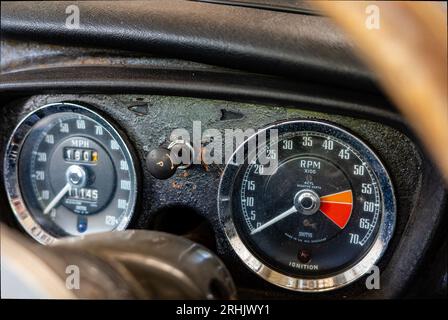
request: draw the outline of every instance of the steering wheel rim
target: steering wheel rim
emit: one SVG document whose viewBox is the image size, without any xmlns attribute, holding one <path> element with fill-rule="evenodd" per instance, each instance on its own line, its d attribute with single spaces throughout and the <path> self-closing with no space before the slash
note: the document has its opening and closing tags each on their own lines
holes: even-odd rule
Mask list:
<svg viewBox="0 0 448 320">
<path fill-rule="evenodd" d="M 426 2 L 383 2 L 365 1 L 357 2 L 335 1 L 315 1 L 311 2 L 335 21 L 352 39 L 360 56 L 377 76 L 381 86 L 409 122 L 428 152 L 443 174 L 446 182 L 448 182 L 448 153 L 445 148 L 448 144 L 447 44 L 447 23 L 446 4 Z"/>
</svg>

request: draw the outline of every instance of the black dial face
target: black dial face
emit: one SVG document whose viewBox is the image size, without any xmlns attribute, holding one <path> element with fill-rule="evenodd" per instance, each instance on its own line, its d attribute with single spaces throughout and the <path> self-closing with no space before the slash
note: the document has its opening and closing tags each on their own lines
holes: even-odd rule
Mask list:
<svg viewBox="0 0 448 320">
<path fill-rule="evenodd" d="M 327 134 L 307 132 L 289 133 L 279 137 L 278 154 L 278 168 L 273 175 L 259 174 L 263 170 L 261 164 L 252 164 L 241 168 L 244 173 L 239 184 L 238 201 L 234 201 L 234 218 L 240 228 L 241 235 L 250 245 L 255 254 L 275 269 L 282 270 L 294 275 L 330 274 L 362 257 L 374 239 L 374 232 L 377 228 L 381 199 L 376 180 L 368 164 L 348 145 Z M 284 219 L 274 220 L 283 215 Z"/>
<path fill-rule="evenodd" d="M 230 239 L 237 251 L 247 264 L 253 263 L 245 256 L 249 254 L 263 265 L 285 276 L 297 279 L 324 279 L 344 273 L 362 260 L 372 249 L 373 244 L 377 241 L 385 210 L 383 193 L 388 192 L 387 198 L 393 197 L 390 182 L 385 191 L 381 189 L 384 184 L 377 176 L 379 168 L 386 172 L 373 153 L 361 142 L 346 132 L 324 123 L 312 122 L 297 123 L 274 126 L 278 131 L 278 141 L 257 147 L 277 161 L 276 170 L 267 173 L 265 167 L 256 159 L 238 166 L 228 166 L 225 171 L 232 172 L 233 178 L 225 173 L 221 184 L 220 197 L 220 213 L 223 224 L 227 213 L 243 246 L 249 253 L 241 253 L 241 249 L 235 239 Z"/>
<path fill-rule="evenodd" d="M 28 230 L 37 240 L 45 243 L 55 238 L 124 229 L 128 224 L 134 209 L 136 194 L 136 175 L 131 153 L 121 136 L 104 118 L 86 108 L 69 104 L 58 104 L 39 109 L 28 116 L 17 129 L 15 136 L 19 138 L 24 135 L 18 156 L 14 158 L 14 170 L 17 174 L 17 189 L 28 215 L 35 225 L 33 230 Z M 11 200 L 18 195 L 10 194 Z M 10 165 L 13 159 L 9 158 Z"/>
</svg>

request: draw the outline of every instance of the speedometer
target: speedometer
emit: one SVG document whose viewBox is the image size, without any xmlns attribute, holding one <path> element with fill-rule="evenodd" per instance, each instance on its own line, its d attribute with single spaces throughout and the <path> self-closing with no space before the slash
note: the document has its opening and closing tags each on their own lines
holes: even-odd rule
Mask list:
<svg viewBox="0 0 448 320">
<path fill-rule="evenodd" d="M 395 202 L 392 185 L 386 170 L 374 152 L 359 139 L 345 130 L 329 123 L 317 121 L 297 120 L 277 124 L 260 131 L 239 147 L 246 151 L 246 162 L 238 164 L 231 160 L 226 167 L 221 182 L 218 202 L 220 218 L 225 232 L 236 253 L 250 269 L 269 282 L 288 289 L 307 292 L 331 290 L 351 283 L 369 271 L 384 252 L 391 237 L 395 222 Z M 262 150 L 278 163 L 274 171 L 268 173 L 256 157 L 251 157 L 247 147 L 261 140 L 260 135 L 273 130 L 277 131 L 278 139 L 257 146 L 257 154 Z"/>
<path fill-rule="evenodd" d="M 7 146 L 4 167 L 6 188 L 11 206 L 20 224 L 31 236 L 41 243 L 48 244 L 57 238 L 124 229 L 131 219 L 136 201 L 137 191 L 137 178 L 133 154 L 121 134 L 103 117 L 89 108 L 71 103 L 57 103 L 42 107 L 28 114 L 16 128 Z"/>
</svg>

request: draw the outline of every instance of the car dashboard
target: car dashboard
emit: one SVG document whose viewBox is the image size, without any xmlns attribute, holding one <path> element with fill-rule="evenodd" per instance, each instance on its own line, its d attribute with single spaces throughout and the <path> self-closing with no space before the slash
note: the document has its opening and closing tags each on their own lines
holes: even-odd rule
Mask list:
<svg viewBox="0 0 448 320">
<path fill-rule="evenodd" d="M 62 237 L 131 229 L 156 230 L 185 237 L 208 248 L 224 262 L 235 282 L 240 299 L 280 299 L 389 298 L 417 294 L 429 295 L 446 290 L 446 271 L 436 271 L 443 262 L 444 231 L 447 191 L 441 176 L 407 123 L 383 93 L 369 70 L 355 57 L 351 43 L 324 17 L 315 12 L 288 12 L 200 2 L 185 5 L 183 1 L 152 1 L 145 4 L 112 4 L 101 20 L 94 19 L 102 4 L 85 2 L 79 5 L 87 26 L 77 34 L 64 27 L 56 13 L 66 7 L 64 3 L 38 5 L 2 3 L 2 62 L 0 140 L 0 209 L 2 222 L 42 244 L 50 244 Z M 249 148 L 251 141 L 258 141 L 269 128 L 279 134 L 275 143 L 262 145 L 270 160 L 279 164 L 274 174 L 263 174 L 267 167 L 248 160 L 250 152 L 245 153 L 243 164 L 233 163 L 237 150 Z M 381 287 L 369 290 L 365 282 L 374 265 L 381 273 Z M 165 156 L 177 146 L 195 161 L 175 163 Z M 230 133 L 247 132 L 240 141 L 231 137 Z M 119 15 L 128 12 L 126 23 Z"/>
</svg>

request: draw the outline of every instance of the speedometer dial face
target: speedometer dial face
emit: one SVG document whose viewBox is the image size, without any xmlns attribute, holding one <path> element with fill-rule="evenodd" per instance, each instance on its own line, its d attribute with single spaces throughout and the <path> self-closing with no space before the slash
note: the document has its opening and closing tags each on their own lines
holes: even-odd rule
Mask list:
<svg viewBox="0 0 448 320">
<path fill-rule="evenodd" d="M 352 282 L 368 271 L 382 255 L 392 234 L 395 218 L 395 202 L 391 183 L 384 167 L 373 152 L 361 141 L 346 131 L 328 123 L 313 121 L 292 121 L 275 125 L 263 131 L 278 130 L 278 141 L 259 145 L 257 152 L 261 149 L 277 161 L 276 170 L 267 174 L 264 165 L 252 157 L 247 148 L 251 139 L 257 139 L 257 135 L 250 138 L 241 147 L 248 153 L 245 164 L 236 165 L 232 161 L 227 165 L 220 185 L 219 212 L 225 231 L 234 249 L 246 265 L 262 277 L 277 285 L 294 290 L 305 291 L 320 291 L 334 289 Z"/>
<path fill-rule="evenodd" d="M 17 127 L 8 145 L 5 162 L 5 183 L 11 205 L 19 221 L 27 232 L 41 243 L 49 243 L 60 237 L 73 236 L 124 229 L 130 221 L 136 200 L 137 190 L 137 178 L 131 151 L 121 136 L 113 126 L 100 115 L 87 108 L 69 103 L 58 103 L 40 108 L 28 115 Z"/>
</svg>

